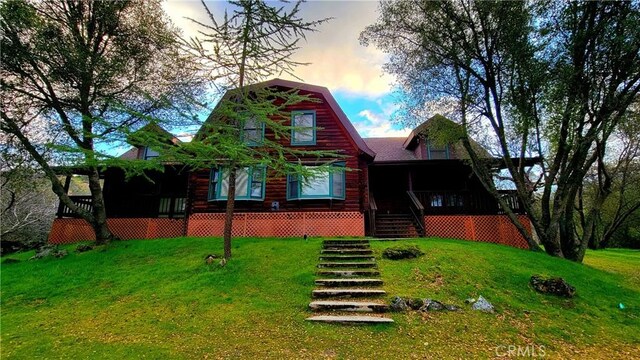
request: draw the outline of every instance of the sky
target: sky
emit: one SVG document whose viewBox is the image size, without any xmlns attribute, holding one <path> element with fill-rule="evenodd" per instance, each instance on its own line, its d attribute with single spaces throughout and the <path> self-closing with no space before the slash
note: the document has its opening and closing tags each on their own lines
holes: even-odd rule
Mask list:
<svg viewBox="0 0 640 360">
<path fill-rule="evenodd" d="M 411 131 L 392 123 L 390 119 L 396 108 L 392 94 L 393 77 L 384 73 L 382 67 L 385 61 L 385 54 L 372 46 L 366 47 L 359 44 L 359 34 L 368 25 L 374 23 L 377 18 L 378 1 L 326 1 L 312 0 L 302 5 L 301 17 L 308 21 L 330 18 L 334 18 L 318 27 L 318 31 L 307 35 L 306 42 L 301 44 L 301 49 L 294 55 L 294 60 L 311 64 L 298 67 L 294 73 L 306 83 L 327 87 L 362 137 L 379 137 L 406 136 Z M 197 25 L 186 18 L 192 18 L 206 23 L 208 19 L 200 1 L 192 0 L 166 0 L 163 6 L 175 25 L 180 28 L 187 37 L 197 35 Z M 214 14 L 222 14 L 227 3 L 220 1 L 207 1 L 207 5 Z M 285 75 L 281 78 L 296 80 Z"/>
</svg>

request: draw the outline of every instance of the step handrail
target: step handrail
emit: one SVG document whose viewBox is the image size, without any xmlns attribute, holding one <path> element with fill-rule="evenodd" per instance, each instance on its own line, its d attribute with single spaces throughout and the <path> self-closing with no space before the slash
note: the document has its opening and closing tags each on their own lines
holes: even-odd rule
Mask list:
<svg viewBox="0 0 640 360">
<path fill-rule="evenodd" d="M 416 224 L 418 225 L 419 229 L 420 236 L 426 236 L 426 228 L 424 218 L 424 207 L 421 203 L 417 197 L 413 192 L 414 191 L 408 190 L 407 194 L 410 200 L 410 204 L 409 209 L 414 218 Z"/>
<path fill-rule="evenodd" d="M 377 205 L 372 193 L 370 191 L 369 194 L 369 221 L 370 235 L 374 237 L 376 230 L 376 215 L 377 209 L 378 211 Z"/>
</svg>

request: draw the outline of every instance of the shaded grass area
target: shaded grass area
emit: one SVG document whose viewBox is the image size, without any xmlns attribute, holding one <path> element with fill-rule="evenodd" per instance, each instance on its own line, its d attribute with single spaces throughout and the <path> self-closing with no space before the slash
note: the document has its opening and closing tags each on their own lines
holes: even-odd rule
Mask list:
<svg viewBox="0 0 640 360">
<path fill-rule="evenodd" d="M 606 358 L 626 358 L 640 347 L 640 286 L 633 276 L 640 271 L 640 253 L 617 250 L 590 252 L 584 265 L 516 249 L 489 244 L 435 239 L 410 240 L 399 242 L 372 242 L 389 297 L 395 295 L 433 298 L 462 306 L 464 310 L 456 313 L 420 313 L 392 314 L 396 323 L 391 326 L 355 327 L 305 323 L 321 239 L 234 239 L 233 259 L 224 267 L 206 265 L 203 260 L 208 253 L 222 253 L 222 241 L 218 239 L 184 238 L 180 239 L 117 242 L 106 248 L 78 254 L 72 252 L 65 258 L 2 264 L 1 334 L 2 358 L 186 358 L 496 358 L 496 347 L 502 345 L 545 346 L 547 356 Z M 528 279 L 533 274 L 562 276 L 577 288 L 577 298 L 566 300 L 538 294 L 529 288 Z M 419 259 L 394 261 L 378 258 L 384 248 L 403 243 L 416 245 L 427 254 Z M 471 312 L 462 300 L 482 294 L 497 307 L 497 314 Z M 10 257 L 25 260 L 32 254 L 26 253 Z M 620 301 L 628 307 L 624 311 L 615 307 Z"/>
</svg>

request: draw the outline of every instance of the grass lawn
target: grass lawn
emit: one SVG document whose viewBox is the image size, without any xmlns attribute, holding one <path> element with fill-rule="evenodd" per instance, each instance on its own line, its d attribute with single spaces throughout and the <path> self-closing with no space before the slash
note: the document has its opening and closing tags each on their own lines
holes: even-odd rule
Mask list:
<svg viewBox="0 0 640 360">
<path fill-rule="evenodd" d="M 84 253 L 74 253 L 69 245 L 70 255 L 62 259 L 26 261 L 32 252 L 9 256 L 23 261 L 1 266 L 1 355 L 3 359 L 78 358 L 275 358 L 400 359 L 413 358 L 494 358 L 510 345 L 542 349 L 547 358 L 630 358 L 640 354 L 640 251 L 608 250 L 588 253 L 584 265 L 512 248 L 490 244 L 438 239 L 407 240 L 401 243 L 417 244 L 427 254 L 420 259 L 397 261 L 379 259 L 378 264 L 390 298 L 395 295 L 432 298 L 464 307 L 460 312 L 391 314 L 396 323 L 390 326 L 355 327 L 305 323 L 321 239 L 234 239 L 233 258 L 224 268 L 206 265 L 203 260 L 208 253 L 221 253 L 221 239 L 184 238 L 167 240 L 126 241 Z M 527 285 L 531 274 L 560 275 L 577 288 L 577 296 L 570 300 L 537 294 Z M 464 303 L 464 298 L 482 295 L 496 306 L 496 314 L 473 312 Z M 372 241 L 377 258 L 383 249 L 398 243 Z M 617 303 L 625 303 L 626 309 L 618 310 Z"/>
</svg>

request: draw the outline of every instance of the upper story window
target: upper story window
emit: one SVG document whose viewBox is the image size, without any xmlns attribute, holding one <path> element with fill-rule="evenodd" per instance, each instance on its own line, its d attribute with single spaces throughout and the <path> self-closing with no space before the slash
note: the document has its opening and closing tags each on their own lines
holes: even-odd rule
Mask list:
<svg viewBox="0 0 640 360">
<path fill-rule="evenodd" d="M 152 149 L 148 147 L 145 147 L 144 150 L 143 159 L 145 159 L 145 160 L 159 157 L 159 153 L 155 150 Z"/>
<path fill-rule="evenodd" d="M 316 199 L 336 199 L 345 200 L 345 176 L 344 163 L 338 163 L 333 165 L 335 168 L 329 171 L 316 172 L 311 178 L 304 178 L 299 175 L 288 175 L 287 180 L 287 200 Z"/>
<path fill-rule="evenodd" d="M 235 200 L 263 200 L 265 192 L 265 184 L 266 172 L 264 167 L 258 166 L 256 167 L 249 167 L 236 170 L 236 177 L 235 186 L 236 189 Z M 229 170 L 225 168 L 220 169 L 216 168 L 212 168 L 210 174 L 210 179 L 208 196 L 208 200 L 226 200 L 228 197 L 229 181 Z"/>
<path fill-rule="evenodd" d="M 426 141 L 427 151 L 427 155 L 429 160 L 450 159 L 449 149 L 448 145 L 439 146 L 432 143 L 432 142 L 428 140 Z"/>
<path fill-rule="evenodd" d="M 305 110 L 303 111 L 296 111 L 292 112 L 291 124 L 292 128 L 291 141 L 292 145 L 316 145 L 316 113 L 312 110 Z"/>
<path fill-rule="evenodd" d="M 263 122 L 257 121 L 255 117 L 251 117 L 244 121 L 243 127 L 241 135 L 242 137 L 242 141 L 249 146 L 257 146 L 262 144 L 264 140 L 264 131 L 265 127 Z"/>
</svg>

